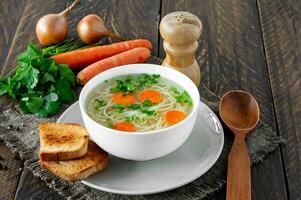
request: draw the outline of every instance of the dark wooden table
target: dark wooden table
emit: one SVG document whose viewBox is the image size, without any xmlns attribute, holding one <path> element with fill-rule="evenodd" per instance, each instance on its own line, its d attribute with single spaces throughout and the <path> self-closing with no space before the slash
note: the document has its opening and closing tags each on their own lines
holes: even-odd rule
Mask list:
<svg viewBox="0 0 301 200">
<path fill-rule="evenodd" d="M 164 52 L 162 48 L 162 40 L 158 32 L 158 26 L 161 18 L 169 12 L 180 10 L 188 11 L 195 14 L 202 20 L 204 29 L 197 54 L 197 58 L 201 68 L 203 84 L 219 95 L 231 89 L 239 88 L 250 92 L 256 97 L 260 105 L 263 121 L 268 124 L 280 135 L 287 140 L 286 144 L 280 146 L 261 163 L 252 168 L 252 198 L 258 200 L 265 200 L 301 199 L 301 36 L 301 0 L 172 0 L 126 0 L 120 1 L 98 0 L 83 0 L 69 16 L 71 35 L 75 35 L 74 27 L 80 18 L 90 13 L 101 15 L 110 29 L 127 38 L 147 38 L 152 41 L 154 47 L 152 54 L 157 56 L 164 57 Z M 15 66 L 17 55 L 25 50 L 28 41 L 37 41 L 35 34 L 35 25 L 39 17 L 49 13 L 58 12 L 64 9 L 71 2 L 66 0 L 0 0 L 0 69 L 5 75 Z M 0 155 L 5 159 L 0 162 L 9 169 L 0 171 L 0 199 L 62 199 L 58 195 L 27 170 L 23 168 L 23 162 L 16 157 L 4 144 L 0 142 Z M 209 199 L 225 199 L 225 188 L 224 190 Z"/>
</svg>

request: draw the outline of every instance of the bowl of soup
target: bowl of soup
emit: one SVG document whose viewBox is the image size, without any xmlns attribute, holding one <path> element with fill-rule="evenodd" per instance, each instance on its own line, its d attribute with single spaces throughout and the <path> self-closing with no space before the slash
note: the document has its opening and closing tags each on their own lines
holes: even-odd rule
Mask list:
<svg viewBox="0 0 301 200">
<path fill-rule="evenodd" d="M 107 152 L 115 156 L 126 159 L 140 161 L 144 161 L 154 159 L 169 154 L 181 146 L 190 135 L 196 120 L 199 102 L 199 93 L 197 88 L 193 82 L 185 75 L 177 71 L 170 68 L 151 64 L 132 64 L 122 66 L 108 70 L 96 76 L 85 85 L 80 94 L 79 100 L 81 112 L 85 126 L 92 140 Z"/>
</svg>

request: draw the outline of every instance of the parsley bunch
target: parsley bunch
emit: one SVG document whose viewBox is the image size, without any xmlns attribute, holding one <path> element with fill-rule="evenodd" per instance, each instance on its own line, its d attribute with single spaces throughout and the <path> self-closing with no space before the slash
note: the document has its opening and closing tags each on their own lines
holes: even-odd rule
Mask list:
<svg viewBox="0 0 301 200">
<path fill-rule="evenodd" d="M 54 60 L 44 57 L 42 51 L 33 44 L 30 43 L 26 52 L 21 54 L 18 59 L 19 61 L 18 67 L 16 73 L 11 77 L 5 77 L 0 79 L 0 96 L 6 94 L 13 99 L 19 101 L 20 109 L 25 113 L 38 113 L 41 117 L 46 117 L 49 115 L 57 113 L 62 103 L 67 103 L 72 101 L 76 95 L 72 88 L 75 84 L 75 75 L 67 65 L 61 64 L 56 64 Z"/>
</svg>

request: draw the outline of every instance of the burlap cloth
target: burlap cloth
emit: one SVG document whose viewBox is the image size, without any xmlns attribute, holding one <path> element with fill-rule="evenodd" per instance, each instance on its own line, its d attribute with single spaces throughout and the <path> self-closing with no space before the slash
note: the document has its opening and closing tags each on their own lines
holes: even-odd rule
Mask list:
<svg viewBox="0 0 301 200">
<path fill-rule="evenodd" d="M 19 112 L 17 108 L 12 108 L 0 113 L 0 138 L 15 152 L 19 153 L 20 157 L 25 160 L 24 164 L 33 174 L 41 179 L 51 188 L 63 197 L 70 199 L 103 199 L 101 200 L 116 199 L 164 199 L 201 199 L 221 189 L 226 184 L 226 177 L 227 159 L 233 139 L 232 135 L 225 133 L 225 141 L 223 150 L 218 160 L 212 168 L 205 174 L 191 183 L 177 189 L 166 192 L 150 195 L 144 195 L 130 196 L 113 194 L 96 190 L 88 187 L 79 182 L 71 183 L 63 180 L 42 169 L 39 165 L 38 160 L 39 136 L 37 126 L 39 122 L 47 120 L 34 115 L 25 115 Z M 247 142 L 248 149 L 250 156 L 252 165 L 261 161 L 266 155 L 274 150 L 283 140 L 269 127 L 260 121 L 255 131 L 248 137 Z M 213 94 L 208 88 L 200 87 L 201 100 L 211 108 L 214 112 L 218 114 L 219 97 Z M 160 59 L 153 58 L 148 62 L 155 63 L 159 63 Z M 50 121 L 56 121 L 59 115 L 46 119 Z"/>
</svg>

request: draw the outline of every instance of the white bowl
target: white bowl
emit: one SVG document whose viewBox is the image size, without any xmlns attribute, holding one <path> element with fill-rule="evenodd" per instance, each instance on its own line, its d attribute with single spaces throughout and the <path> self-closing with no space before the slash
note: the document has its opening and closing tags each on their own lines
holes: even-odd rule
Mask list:
<svg viewBox="0 0 301 200">
<path fill-rule="evenodd" d="M 154 159 L 169 154 L 181 146 L 189 136 L 194 126 L 196 120 L 199 103 L 199 93 L 197 88 L 193 82 L 185 75 L 177 71 L 170 68 L 151 64 L 132 64 L 122 66 L 108 70 L 96 76 L 85 85 L 80 94 L 79 100 L 82 117 L 86 128 L 92 140 L 103 149 L 109 153 L 115 156 L 126 159 L 140 161 L 144 161 Z M 143 74 L 141 73 L 154 74 L 160 74 L 160 76 L 170 80 L 178 85 L 188 92 L 192 99 L 193 103 L 193 108 L 191 113 L 182 121 L 172 126 L 154 131 L 129 133 L 108 128 L 94 121 L 86 112 L 87 101 L 90 93 L 96 87 L 106 80 L 123 75 L 136 74 Z"/>
</svg>

